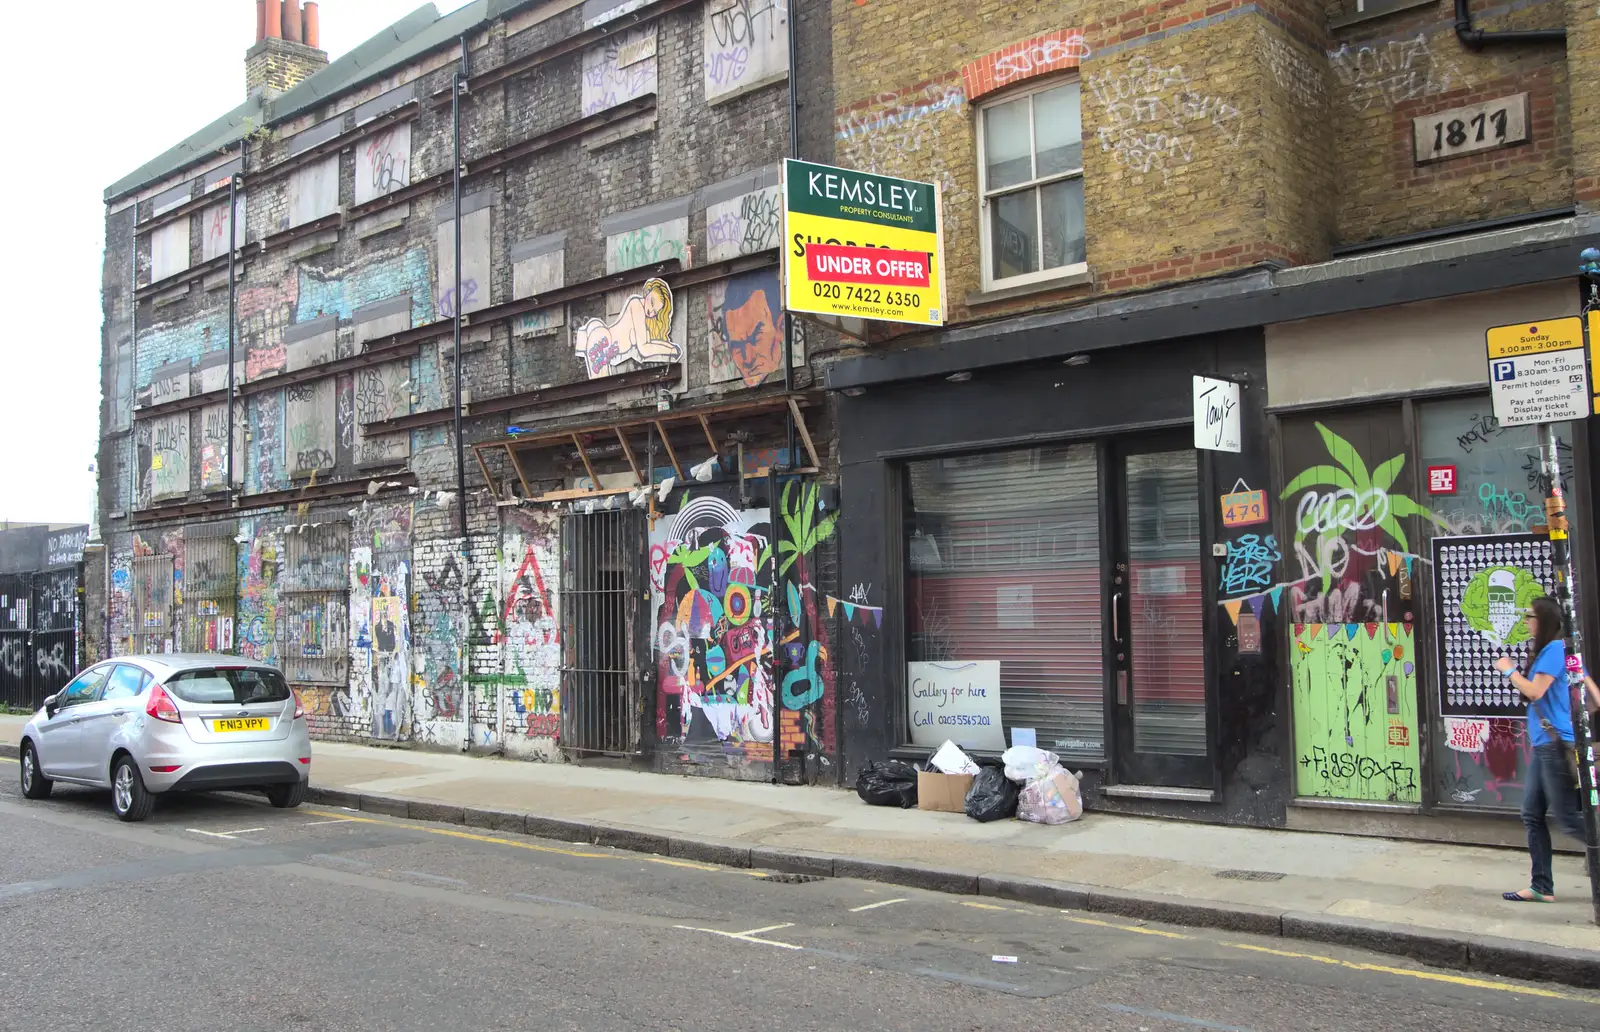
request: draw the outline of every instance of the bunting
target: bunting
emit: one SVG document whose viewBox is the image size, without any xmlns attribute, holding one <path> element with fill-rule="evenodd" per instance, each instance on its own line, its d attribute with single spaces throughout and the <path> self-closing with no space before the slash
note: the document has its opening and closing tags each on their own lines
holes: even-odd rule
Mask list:
<svg viewBox="0 0 1600 1032">
<path fill-rule="evenodd" d="M 1242 604 L 1243 599 L 1232 599 L 1224 602 L 1223 605 L 1233 623 L 1237 625 L 1238 619 Z"/>
<path fill-rule="evenodd" d="M 884 608 L 850 601 L 829 595 L 825 596 L 830 618 L 834 616 L 838 607 L 843 606 L 846 622 L 855 623 L 858 612 L 861 617 L 860 623 L 865 627 L 870 622 L 873 627 L 881 627 Z"/>
</svg>

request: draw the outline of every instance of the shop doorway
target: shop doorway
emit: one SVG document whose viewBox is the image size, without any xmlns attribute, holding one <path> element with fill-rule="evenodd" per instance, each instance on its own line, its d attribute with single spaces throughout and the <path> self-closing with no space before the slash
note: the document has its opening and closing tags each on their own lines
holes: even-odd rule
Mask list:
<svg viewBox="0 0 1600 1032">
<path fill-rule="evenodd" d="M 642 615 L 640 600 L 649 596 L 642 572 L 647 549 L 644 514 L 631 509 L 565 516 L 562 525 L 562 573 L 559 592 L 563 650 L 561 707 L 563 747 L 575 756 L 635 756 L 640 750 L 643 707 L 642 669 L 637 653 L 644 630 L 635 626 Z"/>
<path fill-rule="evenodd" d="M 1106 599 L 1114 766 L 1117 783 L 1169 788 L 1211 788 L 1214 780 L 1209 744 L 1206 665 L 1205 602 L 1199 461 L 1197 452 L 1176 439 L 1162 437 L 1111 448 L 1109 507 L 1111 565 Z"/>
</svg>

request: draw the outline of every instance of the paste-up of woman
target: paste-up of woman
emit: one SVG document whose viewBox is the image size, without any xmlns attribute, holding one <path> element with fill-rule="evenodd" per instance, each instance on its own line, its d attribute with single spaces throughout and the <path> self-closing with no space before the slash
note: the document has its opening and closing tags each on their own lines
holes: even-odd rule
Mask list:
<svg viewBox="0 0 1600 1032">
<path fill-rule="evenodd" d="M 673 301 L 670 287 L 661 279 L 646 280 L 642 294 L 631 295 L 610 325 L 600 318 L 590 318 L 574 332 L 575 353 L 584 359 L 590 378 L 608 374 L 613 366 L 626 361 L 645 363 L 671 361 L 681 358 L 681 347 L 670 339 Z"/>
</svg>

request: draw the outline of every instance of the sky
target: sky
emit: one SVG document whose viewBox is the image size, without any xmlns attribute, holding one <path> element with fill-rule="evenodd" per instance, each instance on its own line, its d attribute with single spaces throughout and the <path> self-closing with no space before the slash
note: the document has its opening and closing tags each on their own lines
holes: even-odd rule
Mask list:
<svg viewBox="0 0 1600 1032">
<path fill-rule="evenodd" d="M 22 288 L 0 355 L 0 419 L 12 428 L 0 448 L 0 521 L 89 524 L 94 501 L 94 463 L 99 431 L 102 270 L 106 187 L 245 100 L 244 57 L 255 36 L 255 0 L 81 0 L 72 4 L 5 3 L 8 39 L 40 42 L 14 49 L 11 100 L 0 108 L 0 133 L 11 159 L 0 163 L 0 195 L 12 198 L 0 243 L 2 281 Z M 420 0 L 321 0 L 321 46 L 335 59 L 425 3 Z M 441 14 L 463 7 L 469 0 L 436 0 Z"/>
</svg>

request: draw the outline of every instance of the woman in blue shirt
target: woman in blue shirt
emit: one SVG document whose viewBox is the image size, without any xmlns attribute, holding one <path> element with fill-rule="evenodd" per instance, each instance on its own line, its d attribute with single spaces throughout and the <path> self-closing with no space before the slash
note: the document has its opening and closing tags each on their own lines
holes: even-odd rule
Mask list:
<svg viewBox="0 0 1600 1032">
<path fill-rule="evenodd" d="M 1496 660 L 1497 668 L 1527 700 L 1527 734 L 1535 752 L 1527 772 L 1521 816 L 1526 828 L 1532 864 L 1531 888 L 1502 894 L 1507 901 L 1554 902 L 1551 838 L 1545 811 L 1552 809 L 1561 828 L 1581 840 L 1585 839 L 1580 800 L 1568 760 L 1574 738 L 1563 635 L 1563 618 L 1558 604 L 1551 597 L 1536 598 L 1526 616 L 1530 638 L 1527 673 L 1517 672 L 1515 663 L 1507 656 Z"/>
</svg>

